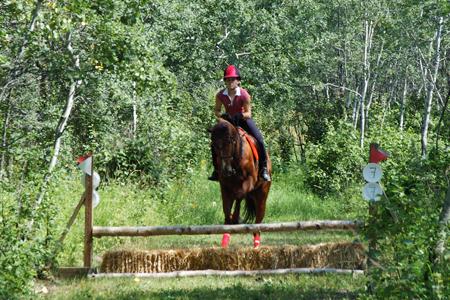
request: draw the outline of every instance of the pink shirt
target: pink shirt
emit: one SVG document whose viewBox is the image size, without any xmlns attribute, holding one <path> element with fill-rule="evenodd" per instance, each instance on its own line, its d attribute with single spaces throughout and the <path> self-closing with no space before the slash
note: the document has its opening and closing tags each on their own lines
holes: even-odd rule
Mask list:
<svg viewBox="0 0 450 300">
<path fill-rule="evenodd" d="M 240 112 L 244 113 L 244 104 L 249 102 L 250 98 L 250 97 L 249 93 L 245 89 L 238 87 L 236 91 L 236 94 L 232 102 L 228 94 L 228 90 L 224 89 L 218 92 L 216 96 L 221 102 L 224 106 L 227 113 L 232 117 L 237 113 Z"/>
</svg>

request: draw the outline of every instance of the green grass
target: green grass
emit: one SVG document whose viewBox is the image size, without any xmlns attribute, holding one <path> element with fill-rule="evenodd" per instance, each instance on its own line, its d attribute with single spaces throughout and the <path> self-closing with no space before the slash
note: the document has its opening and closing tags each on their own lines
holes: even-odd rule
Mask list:
<svg viewBox="0 0 450 300">
<path fill-rule="evenodd" d="M 202 277 L 177 279 L 130 279 L 60 280 L 46 284 L 51 285 L 50 292 L 44 297 L 54 299 L 190 299 L 194 298 L 216 299 L 343 299 L 352 298 L 364 288 L 364 279 L 347 276 L 324 275 L 316 276 L 281 276 L 234 278 Z M 173 183 L 166 192 L 163 200 L 151 190 L 142 188 L 134 183 L 120 184 L 113 182 L 101 184 L 99 191 L 101 202 L 94 210 L 94 226 L 184 225 L 223 224 L 223 217 L 219 187 L 218 183 L 207 181 L 206 170 L 192 174 L 187 181 Z M 275 175 L 267 204 L 265 223 L 327 219 L 356 219 L 365 214 L 368 206 L 357 193 L 353 198 L 346 195 L 324 198 L 319 197 L 306 191 L 302 184 L 302 173 L 298 171 Z M 193 236 L 165 236 L 130 238 L 108 238 L 94 239 L 94 266 L 99 266 L 101 262 L 101 255 L 108 250 L 127 249 L 164 249 L 206 247 L 220 247 L 221 235 L 195 235 Z M 262 245 L 296 245 L 340 241 L 352 241 L 359 238 L 355 233 L 338 231 L 318 232 L 262 233 Z M 52 192 L 52 201 L 60 207 L 56 222 L 57 227 L 61 230 L 69 218 L 83 190 L 80 181 L 69 177 L 60 180 Z M 57 260 L 61 266 L 82 266 L 84 223 L 84 213 L 82 209 L 73 227 L 67 236 Z M 252 236 L 248 234 L 233 234 L 230 248 L 247 247 L 252 246 Z"/>
<path fill-rule="evenodd" d="M 227 277 L 206 277 L 163 279 L 142 279 L 138 278 L 118 279 L 102 279 L 59 281 L 45 286 L 49 290 L 48 294 L 39 294 L 41 299 L 141 299 L 285 299 L 289 300 L 296 299 L 355 299 L 364 289 L 366 279 L 362 276 L 355 277 L 339 275 L 286 275 L 280 276 Z M 46 283 L 38 283 L 36 288 L 41 290 Z"/>
<path fill-rule="evenodd" d="M 200 172 L 191 176 L 187 182 L 174 183 L 166 193 L 164 199 L 157 198 L 151 190 L 144 189 L 133 183 L 122 184 L 112 183 L 101 185 L 99 192 L 102 201 L 94 210 L 94 225 L 103 226 L 121 226 L 192 225 L 223 224 L 223 215 L 218 183 L 206 181 L 206 172 Z M 278 222 L 331 219 L 357 219 L 366 209 L 366 203 L 360 199 L 321 198 L 306 191 L 302 185 L 301 171 L 275 176 L 267 203 L 265 223 Z M 101 254 L 108 250 L 130 248 L 151 249 L 219 246 L 221 236 L 216 235 L 209 236 L 173 236 L 138 238 L 103 238 L 94 240 L 95 264 L 101 261 Z M 355 240 L 354 234 L 349 232 L 329 232 L 322 232 L 263 233 L 262 240 L 265 245 L 295 244 L 308 244 L 340 240 Z M 59 205 L 61 212 L 58 216 L 57 223 L 62 230 L 78 201 L 83 189 L 80 181 L 68 178 L 59 184 L 53 193 L 53 201 Z M 65 266 L 81 266 L 82 260 L 84 225 L 84 214 L 83 208 L 65 241 L 63 250 L 59 256 L 59 264 Z M 234 234 L 232 238 L 232 246 L 251 246 L 251 236 Z M 347 209 L 350 205 L 354 209 Z"/>
</svg>

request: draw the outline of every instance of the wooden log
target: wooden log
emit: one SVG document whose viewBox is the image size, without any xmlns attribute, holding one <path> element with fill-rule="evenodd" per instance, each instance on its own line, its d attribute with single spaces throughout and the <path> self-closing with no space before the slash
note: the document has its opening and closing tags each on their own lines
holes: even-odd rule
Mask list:
<svg viewBox="0 0 450 300">
<path fill-rule="evenodd" d="M 182 277 L 205 276 L 246 276 L 269 275 L 299 274 L 331 274 L 364 275 L 364 270 L 341 269 L 325 268 L 289 268 L 287 269 L 256 270 L 248 271 L 237 270 L 233 271 L 213 270 L 180 271 L 161 273 L 109 273 L 89 274 L 88 278 L 113 278 L 126 277 L 133 278 L 137 277 L 142 278 L 165 278 Z"/>
<path fill-rule="evenodd" d="M 271 232 L 294 231 L 319 230 L 355 230 L 361 224 L 357 221 L 339 220 L 324 220 L 320 221 L 313 221 L 291 222 L 267 224 L 251 224 L 229 225 L 216 225 L 194 226 L 148 226 L 126 227 L 107 227 L 93 226 L 93 237 L 114 236 L 146 236 L 169 235 L 193 235 L 212 234 L 235 233 Z"/>
<path fill-rule="evenodd" d="M 85 193 L 82 195 L 79 202 L 75 208 L 73 213 L 66 226 L 59 240 L 60 243 L 63 243 L 64 240 L 71 227 L 75 221 L 76 218 L 79 212 L 85 201 Z"/>
<path fill-rule="evenodd" d="M 95 270 L 90 268 L 84 267 L 61 267 L 56 270 L 56 277 L 63 278 L 63 279 L 80 278 L 84 278 L 89 274 L 97 271 Z"/>
</svg>

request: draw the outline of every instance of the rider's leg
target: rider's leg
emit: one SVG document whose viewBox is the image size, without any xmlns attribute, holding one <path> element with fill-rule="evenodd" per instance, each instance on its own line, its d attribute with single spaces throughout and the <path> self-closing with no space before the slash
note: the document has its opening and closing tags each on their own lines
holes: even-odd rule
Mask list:
<svg viewBox="0 0 450 300">
<path fill-rule="evenodd" d="M 264 181 L 271 181 L 267 166 L 267 156 L 265 148 L 264 141 L 262 135 L 260 131 L 257 127 L 255 123 L 252 119 L 246 119 L 245 122 L 246 128 L 245 128 L 256 140 L 258 144 L 259 154 L 260 158 L 259 162 L 260 174 Z"/>
</svg>

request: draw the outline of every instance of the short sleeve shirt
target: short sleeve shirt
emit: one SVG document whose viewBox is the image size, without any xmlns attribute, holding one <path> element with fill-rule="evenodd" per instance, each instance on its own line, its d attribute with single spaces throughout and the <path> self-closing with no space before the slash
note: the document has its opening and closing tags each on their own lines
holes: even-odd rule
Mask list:
<svg viewBox="0 0 450 300">
<path fill-rule="evenodd" d="M 226 111 L 231 117 L 240 112 L 244 112 L 244 104 L 249 102 L 250 98 L 248 91 L 242 88 L 238 87 L 236 91 L 236 94 L 232 102 L 228 94 L 228 90 L 224 89 L 218 92 L 216 96 L 221 102 L 224 106 Z"/>
</svg>

